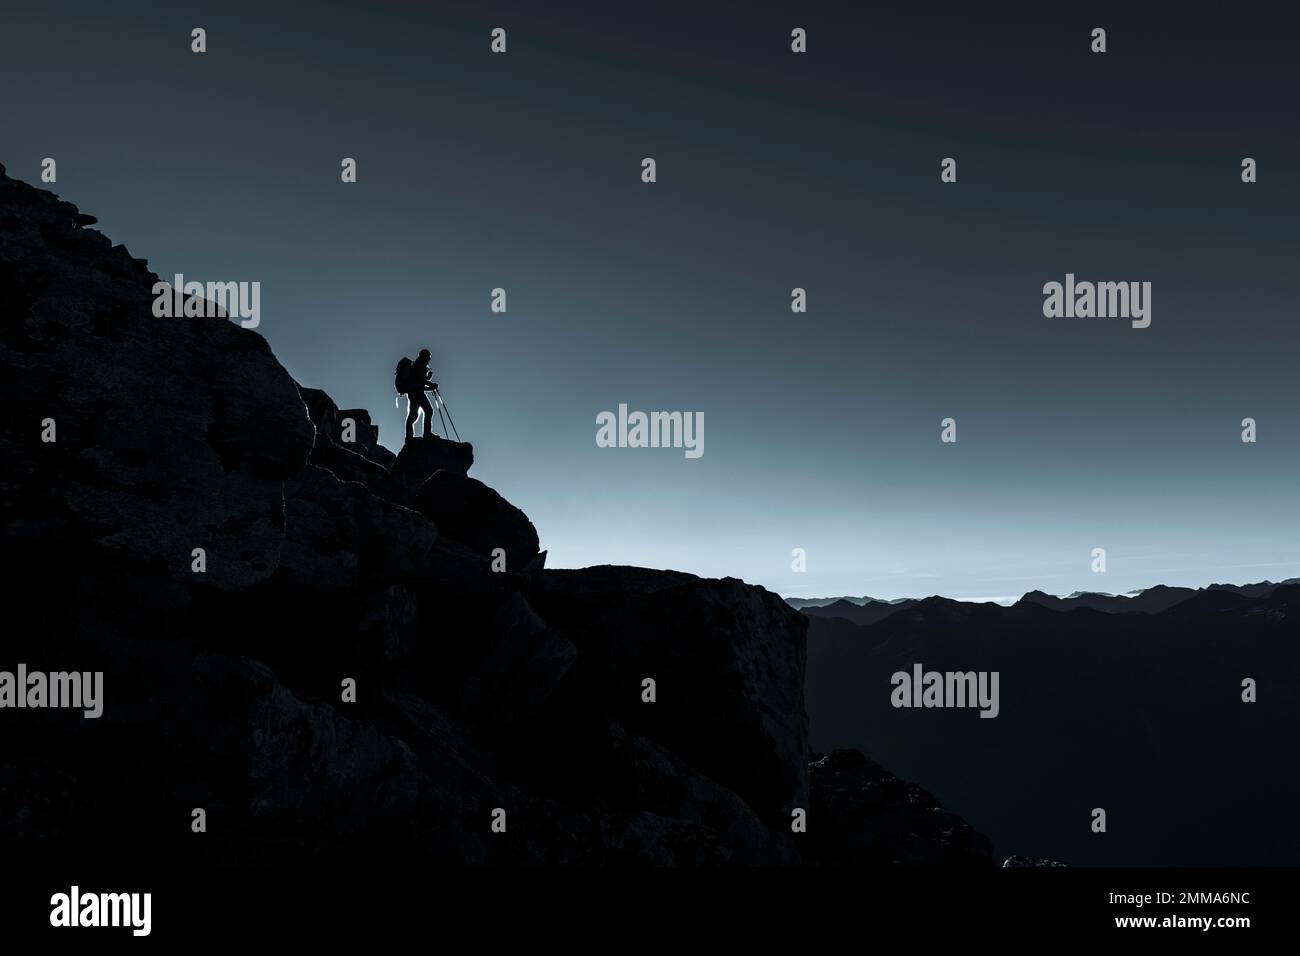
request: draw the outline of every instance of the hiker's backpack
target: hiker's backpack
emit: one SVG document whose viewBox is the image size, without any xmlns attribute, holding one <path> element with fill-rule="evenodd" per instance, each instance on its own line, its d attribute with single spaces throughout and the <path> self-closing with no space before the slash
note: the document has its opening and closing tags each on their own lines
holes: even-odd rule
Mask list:
<svg viewBox="0 0 1300 956">
<path fill-rule="evenodd" d="M 396 366 L 395 373 L 395 390 L 399 393 L 406 393 L 411 390 L 412 366 L 412 360 L 408 357 L 403 357 Z"/>
</svg>

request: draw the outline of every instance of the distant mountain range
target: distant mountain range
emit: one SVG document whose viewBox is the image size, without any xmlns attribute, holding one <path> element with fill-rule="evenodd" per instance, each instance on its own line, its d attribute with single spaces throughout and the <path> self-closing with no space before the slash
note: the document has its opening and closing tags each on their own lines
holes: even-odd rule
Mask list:
<svg viewBox="0 0 1300 956">
<path fill-rule="evenodd" d="M 825 605 L 811 605 L 800 608 L 795 607 L 808 617 L 837 618 L 849 621 L 855 624 L 870 624 L 885 619 L 896 612 L 913 606 L 919 602 L 915 599 L 905 599 L 889 602 L 868 598 L 864 599 L 864 603 L 858 603 L 856 599 L 838 598 Z"/>
<path fill-rule="evenodd" d="M 1036 590 L 1024 594 L 1017 604 L 1030 603 L 1060 611 L 1086 608 L 1107 613 L 1156 613 L 1198 596 L 1211 592 L 1225 592 L 1248 597 L 1265 597 L 1280 585 L 1300 583 L 1300 577 L 1280 582 L 1264 582 L 1243 585 L 1213 584 L 1198 589 L 1160 585 L 1117 595 L 1101 592 L 1077 591 L 1064 598 Z M 860 625 L 876 623 L 899 611 L 913 607 L 923 600 L 905 598 L 888 601 L 866 597 L 786 598 L 787 603 L 808 616 L 839 618 Z"/>
<path fill-rule="evenodd" d="M 1300 766 L 1291 756 L 1300 719 L 1300 580 L 1195 589 L 1156 587 L 1128 596 L 1081 594 L 1061 599 L 1034 591 L 1010 607 L 934 597 L 892 605 L 886 616 L 857 624 L 845 614 L 877 615 L 885 602 L 846 600 L 802 608 L 809 626 L 807 696 L 813 749 L 844 746 L 860 749 L 905 778 L 922 780 L 943 806 L 992 839 L 996 858 L 1022 852 L 1078 865 L 1296 865 L 1300 860 Z M 999 673 L 1000 710 L 996 719 L 982 719 L 973 708 L 893 706 L 894 675 L 919 665 L 926 671 Z M 1107 832 L 1092 832 L 1090 816 L 1096 807 L 1107 811 Z M 1243 701 L 1243 680 L 1255 681 L 1257 701 Z"/>
<path fill-rule="evenodd" d="M 834 603 L 845 602 L 857 605 L 863 605 L 868 603 L 897 604 L 910 602 L 917 599 L 898 599 L 890 601 L 865 596 L 860 598 L 854 597 L 835 597 L 802 599 L 798 598 L 787 598 L 787 603 L 799 610 L 812 607 L 823 607 Z"/>
<path fill-rule="evenodd" d="M 1213 584 L 1198 589 L 1160 585 L 1119 596 L 1093 592 L 1076 592 L 1064 599 L 1035 590 L 1024 595 L 1020 601 L 1036 603 L 1054 610 L 1072 610 L 1078 608 L 1088 608 L 1109 613 L 1152 613 L 1159 612 L 1193 598 L 1215 592 L 1224 592 L 1249 597 L 1265 597 L 1280 585 L 1300 583 L 1300 578 L 1292 578 L 1282 582 L 1264 582 L 1243 585 Z"/>
</svg>

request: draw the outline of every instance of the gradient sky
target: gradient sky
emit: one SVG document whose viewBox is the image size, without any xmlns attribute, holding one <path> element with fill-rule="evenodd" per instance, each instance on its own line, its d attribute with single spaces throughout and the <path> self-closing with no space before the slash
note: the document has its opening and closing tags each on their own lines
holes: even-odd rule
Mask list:
<svg viewBox="0 0 1300 956">
<path fill-rule="evenodd" d="M 828 4 L 564 4 L 560 14 L 536 4 L 342 4 L 50 2 L 12 7 L 0 32 L 0 77 L 7 92 L 0 155 L 10 175 L 37 184 L 43 156 L 58 159 L 57 193 L 100 218 L 100 228 L 165 277 L 262 282 L 262 333 L 297 380 L 372 413 L 389 448 L 400 447 L 404 410 L 394 409 L 391 381 L 396 358 L 427 345 L 461 435 L 475 444 L 475 474 L 530 514 L 553 566 L 628 563 L 739 577 L 789 595 L 1006 597 L 1037 588 L 1053 593 L 1300 576 L 1300 530 L 1294 493 L 1300 456 L 1296 306 L 1300 161 L 1294 43 L 1300 21 L 1222 4 L 1220 15 L 1136 14 L 1095 2 L 1027 12 L 919 16 Z M 1045 319 L 1041 287 L 1070 271 L 1081 279 L 1153 282 L 1153 325 L 1138 331 L 1121 319 Z M 623 402 L 633 409 L 704 412 L 705 456 L 688 461 L 679 450 L 597 448 L 595 416 Z M 808 29 L 809 54 L 788 52 L 792 27 Z M 359 160 L 359 184 L 339 183 L 342 157 Z M 1092 27 L 1108 28 L 1109 53 L 1088 52 Z M 490 55 L 489 31 L 508 29 L 509 53 Z M 209 53 L 189 52 L 191 27 L 207 28 Z M 940 184 L 939 161 L 957 158 L 958 184 Z M 789 312 L 792 287 L 808 289 L 809 313 Z M 1259 160 L 1259 183 L 1240 183 L 1243 156 Z M 940 419 L 957 419 L 958 443 L 939 443 Z M 1090 573 L 1092 548 L 1108 549 L 1108 574 Z M 1258 419 L 1259 443 L 1239 441 L 1244 416 Z M 494 286 L 508 290 L 509 312 L 488 311 Z M 658 183 L 640 182 L 642 157 L 657 158 Z M 807 573 L 791 573 L 794 547 L 808 552 Z"/>
</svg>

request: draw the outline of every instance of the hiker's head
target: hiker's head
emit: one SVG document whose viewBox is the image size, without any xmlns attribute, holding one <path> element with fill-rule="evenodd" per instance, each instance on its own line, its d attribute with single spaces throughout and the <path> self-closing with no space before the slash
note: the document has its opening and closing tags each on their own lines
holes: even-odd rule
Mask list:
<svg viewBox="0 0 1300 956">
<path fill-rule="evenodd" d="M 427 349 L 421 349 L 418 355 L 418 359 L 422 362 L 428 362 L 431 357 L 431 352 Z"/>
</svg>

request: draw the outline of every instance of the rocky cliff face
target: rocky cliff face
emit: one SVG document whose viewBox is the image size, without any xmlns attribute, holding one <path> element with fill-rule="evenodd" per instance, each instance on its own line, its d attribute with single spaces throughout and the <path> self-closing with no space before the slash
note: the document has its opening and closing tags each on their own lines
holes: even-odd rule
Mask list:
<svg viewBox="0 0 1300 956">
<path fill-rule="evenodd" d="M 790 831 L 791 811 L 813 805 L 804 685 L 806 619 L 769 592 L 734 581 L 623 567 L 550 571 L 528 516 L 469 474 L 471 446 L 434 438 L 411 441 L 394 457 L 363 410 L 340 410 L 324 392 L 295 384 L 258 334 L 220 318 L 154 318 L 148 265 L 88 227 L 95 221 L 48 193 L 7 178 L 0 167 L 0 355 L 7 413 L 0 425 L 0 520 L 12 615 L 0 669 L 104 671 L 104 717 L 37 709 L 0 711 L 9 745 L 0 757 L 0 847 L 40 845 L 241 862 L 354 853 L 429 861 L 507 863 L 792 863 L 844 859 L 833 826 L 862 842 L 849 797 L 835 797 L 817 845 Z M 209 836 L 197 850 L 190 827 L 193 808 L 205 810 Z M 495 810 L 505 811 L 506 832 L 492 830 Z"/>
</svg>

